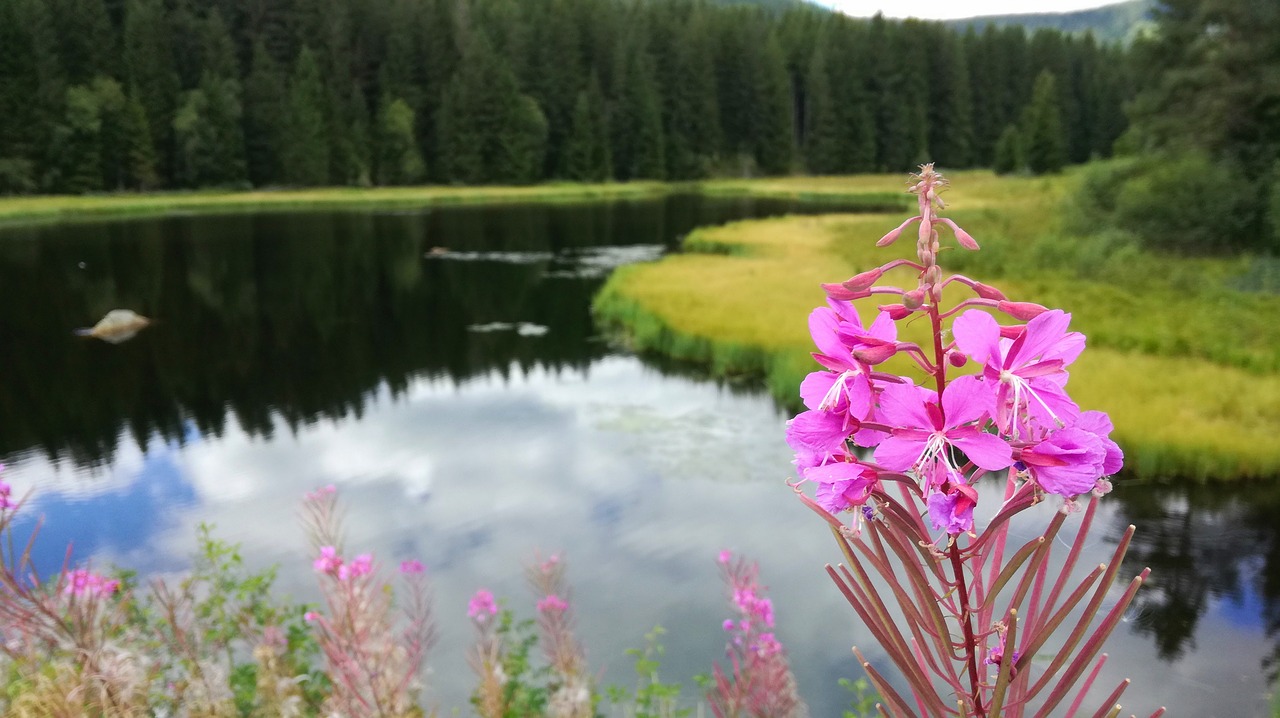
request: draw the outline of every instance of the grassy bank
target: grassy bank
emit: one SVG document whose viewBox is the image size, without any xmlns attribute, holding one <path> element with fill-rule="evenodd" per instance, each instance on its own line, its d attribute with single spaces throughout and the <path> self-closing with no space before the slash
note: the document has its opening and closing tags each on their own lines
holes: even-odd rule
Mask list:
<svg viewBox="0 0 1280 718">
<path fill-rule="evenodd" d="M 806 199 L 811 196 L 766 183 L 717 181 L 705 183 L 674 183 L 646 182 L 589 184 L 569 183 L 514 187 L 468 187 L 434 186 L 383 188 L 327 188 L 225 192 L 128 193 L 79 196 L 37 196 L 0 198 L 0 225 L 107 218 L 122 218 L 181 213 L 228 213 L 263 210 L 300 210 L 370 208 L 405 208 L 446 205 L 539 202 L 583 202 L 609 199 L 648 198 L 683 192 L 701 192 L 712 195 L 737 195 Z M 836 200 L 850 208 L 884 212 L 908 205 L 902 195 L 878 188 L 852 186 L 820 193 L 822 200 Z"/>
<path fill-rule="evenodd" d="M 1280 475 L 1280 343 L 1280 296 L 1235 291 L 1234 280 L 1248 272 L 1248 259 L 1195 259 L 1150 255 L 1119 237 L 1072 237 L 1061 230 L 1062 200 L 1072 177 L 1043 180 L 1001 179 L 986 173 L 958 173 L 947 199 L 955 211 L 949 213 L 984 245 L 981 252 L 946 251 L 943 264 L 1003 288 L 1010 297 L 1061 307 L 1074 313 L 1073 327 L 1089 335 L 1090 348 L 1073 367 L 1071 391 L 1082 407 L 1108 410 L 1116 424 L 1115 436 L 1128 453 L 1127 470 L 1140 477 L 1249 478 Z M 837 280 L 914 250 L 910 237 L 889 249 L 874 248 L 875 239 L 908 215 L 837 215 L 753 221 L 697 231 L 686 241 L 686 253 L 617 271 L 596 300 L 596 310 L 601 319 L 621 330 L 637 349 L 707 364 L 717 373 L 761 375 L 777 398 L 794 405 L 799 381 L 814 367 L 805 317 L 824 300 L 818 283 Z M 768 191 L 821 194 L 903 186 L 901 176 L 772 180 Z M 907 338 L 925 327 L 906 326 Z M 909 273 L 887 279 L 910 283 Z"/>
</svg>

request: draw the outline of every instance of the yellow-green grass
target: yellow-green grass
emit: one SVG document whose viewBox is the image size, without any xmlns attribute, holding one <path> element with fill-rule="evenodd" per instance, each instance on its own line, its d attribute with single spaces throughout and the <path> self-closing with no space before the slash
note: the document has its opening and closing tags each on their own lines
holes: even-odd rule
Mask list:
<svg viewBox="0 0 1280 718">
<path fill-rule="evenodd" d="M 1091 278 L 1072 267 L 1047 266 L 1035 243 L 1085 241 L 1063 237 L 1055 217 L 1071 177 L 1032 181 L 999 179 L 987 173 L 961 173 L 947 198 L 958 211 L 954 214 L 985 248 L 963 258 L 967 274 L 1000 286 L 1011 298 L 1059 306 L 1073 312 L 1073 327 L 1089 335 L 1090 349 L 1072 366 L 1071 394 L 1084 407 L 1108 410 L 1116 425 L 1115 436 L 1127 452 L 1127 471 L 1134 476 L 1157 478 L 1248 478 L 1280 475 L 1280 336 L 1270 320 L 1280 311 L 1279 297 L 1244 295 L 1221 286 L 1242 260 L 1175 259 L 1126 250 L 1121 259 L 1130 264 Z M 911 235 L 889 250 L 873 247 L 876 239 L 906 215 L 831 215 L 745 222 L 697 231 L 686 240 L 685 253 L 617 271 L 597 298 L 596 311 L 603 321 L 618 327 L 636 348 L 708 364 L 720 374 L 763 374 L 776 397 L 794 407 L 799 380 L 814 367 L 806 317 L 824 298 L 819 283 L 840 280 L 886 260 L 914 253 Z M 900 178 L 862 177 L 848 179 L 772 181 L 776 191 L 820 192 L 825 185 L 839 192 Z M 920 320 L 902 326 L 903 339 L 922 341 L 928 328 Z M 914 278 L 904 270 L 886 279 L 907 284 Z M 958 257 L 963 250 L 947 250 L 943 264 Z M 874 301 L 859 305 L 869 317 Z M 956 289 L 950 301 L 970 296 Z M 912 370 L 900 361 L 893 370 Z"/>
<path fill-rule="evenodd" d="M 384 188 L 323 188 L 241 191 L 208 191 L 110 194 L 77 196 L 40 196 L 0 198 L 0 224 L 8 224 L 140 216 L 175 213 L 226 213 L 263 210 L 304 210 L 366 207 L 387 208 L 466 204 L 490 204 L 532 202 L 585 202 L 607 199 L 650 198 L 680 192 L 700 192 L 717 195 L 746 195 L 805 199 L 805 193 L 776 191 L 767 185 L 748 182 L 670 183 L 654 182 L 621 183 L 559 183 L 530 186 L 487 186 L 477 187 L 431 186 Z M 907 204 L 905 196 L 877 189 L 840 188 L 821 191 L 820 198 L 839 201 L 852 209 L 858 207 L 880 211 Z"/>
<path fill-rule="evenodd" d="M 186 212 L 238 212 L 252 210 L 282 210 L 369 207 L 403 207 L 457 204 L 490 204 L 537 201 L 575 202 L 619 198 L 636 198 L 660 196 L 674 191 L 677 186 L 658 182 L 578 184 L 570 183 L 515 187 L 469 187 L 435 186 L 385 188 L 322 188 L 287 190 L 170 192 L 160 193 L 128 193 L 80 196 L 37 196 L 0 198 L 0 223 L 21 223 L 118 216 L 134 216 Z"/>
</svg>

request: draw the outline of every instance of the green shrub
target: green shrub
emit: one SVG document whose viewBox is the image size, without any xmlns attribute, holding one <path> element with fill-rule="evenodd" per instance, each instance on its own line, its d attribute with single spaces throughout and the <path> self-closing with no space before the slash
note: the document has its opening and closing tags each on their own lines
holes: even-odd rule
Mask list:
<svg viewBox="0 0 1280 718">
<path fill-rule="evenodd" d="M 1211 254 L 1258 247 L 1260 236 L 1249 232 L 1251 194 L 1247 185 L 1232 169 L 1201 154 L 1190 153 L 1158 158 L 1143 163 L 1143 167 L 1122 183 L 1115 198 L 1114 222 L 1117 227 L 1132 232 L 1150 249 L 1191 254 Z"/>
</svg>

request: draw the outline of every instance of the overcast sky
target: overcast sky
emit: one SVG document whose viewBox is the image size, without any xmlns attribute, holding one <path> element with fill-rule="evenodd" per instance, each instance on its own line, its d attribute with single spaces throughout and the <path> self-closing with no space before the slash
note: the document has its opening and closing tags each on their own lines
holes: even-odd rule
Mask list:
<svg viewBox="0 0 1280 718">
<path fill-rule="evenodd" d="M 910 2 L 883 0 L 815 0 L 819 3 L 853 16 L 868 17 L 882 11 L 886 17 L 915 17 L 927 19 L 951 19 L 998 14 L 1056 12 L 1068 12 L 1113 4 L 1118 0 L 1039 0 L 1035 3 L 1024 0 L 917 0 Z"/>
</svg>

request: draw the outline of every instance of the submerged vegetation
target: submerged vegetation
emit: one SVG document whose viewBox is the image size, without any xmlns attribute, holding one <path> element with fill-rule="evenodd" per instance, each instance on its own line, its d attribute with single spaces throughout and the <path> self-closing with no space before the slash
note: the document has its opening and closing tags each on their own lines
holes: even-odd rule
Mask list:
<svg viewBox="0 0 1280 718">
<path fill-rule="evenodd" d="M 1272 476 L 1280 470 L 1280 447 L 1273 439 L 1280 428 L 1280 327 L 1269 321 L 1280 309 L 1280 296 L 1237 290 L 1255 258 L 1184 258 L 1144 250 L 1120 234 L 1067 234 L 1060 219 L 1062 203 L 1077 175 L 1032 180 L 999 178 L 983 171 L 957 174 L 956 189 L 947 196 L 953 214 L 983 246 L 982 253 L 943 252 L 941 265 L 985 282 L 999 280 L 1010 296 L 1031 296 L 1072 313 L 1074 325 L 1089 336 L 1091 351 L 1071 369 L 1080 402 L 1106 410 L 1115 421 L 1115 437 L 1127 451 L 1126 474 L 1141 477 L 1236 478 Z M 708 365 L 717 375 L 762 375 L 779 401 L 794 402 L 794 390 L 811 366 L 810 341 L 803 319 L 822 296 L 819 283 L 843 272 L 852 275 L 911 248 L 878 249 L 873 244 L 886 218 L 874 215 L 833 215 L 753 221 L 700 230 L 687 238 L 683 252 L 653 264 L 626 266 L 613 275 L 594 302 L 598 318 L 624 335 L 634 348 Z M 897 176 L 776 180 L 768 186 L 801 194 L 898 184 Z"/>
</svg>

